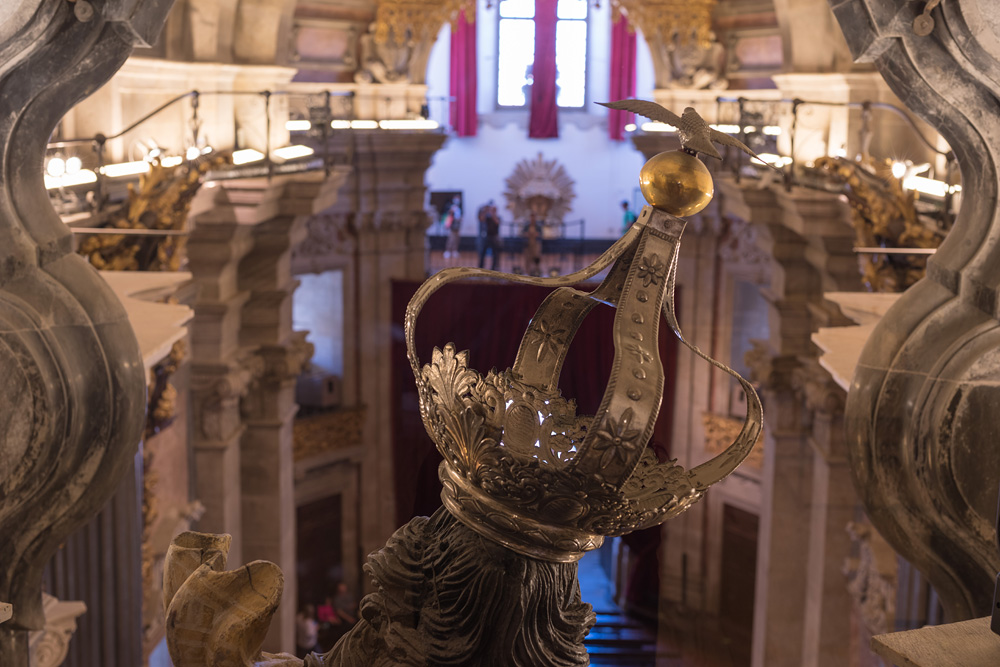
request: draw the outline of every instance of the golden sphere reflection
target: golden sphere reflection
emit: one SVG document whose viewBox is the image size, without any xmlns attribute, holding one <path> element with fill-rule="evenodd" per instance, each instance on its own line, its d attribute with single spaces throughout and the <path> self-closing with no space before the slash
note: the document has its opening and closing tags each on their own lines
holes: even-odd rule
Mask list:
<svg viewBox="0 0 1000 667">
<path fill-rule="evenodd" d="M 682 151 L 669 151 L 656 155 L 646 162 L 640 172 L 640 190 L 649 204 L 658 209 L 679 217 L 692 215 L 704 209 L 711 200 L 714 194 L 713 180 L 708 169 L 698 157 Z"/>
</svg>

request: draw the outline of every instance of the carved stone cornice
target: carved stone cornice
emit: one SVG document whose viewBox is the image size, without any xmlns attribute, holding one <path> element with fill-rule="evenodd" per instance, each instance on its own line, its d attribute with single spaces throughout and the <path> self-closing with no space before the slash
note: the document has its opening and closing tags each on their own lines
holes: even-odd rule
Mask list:
<svg viewBox="0 0 1000 667">
<path fill-rule="evenodd" d="M 894 629 L 897 576 L 897 555 L 885 541 L 868 523 L 850 522 L 846 528 L 856 554 L 844 563 L 843 570 L 847 580 L 847 589 L 866 629 L 871 635 L 883 634 Z"/>
<path fill-rule="evenodd" d="M 765 285 L 770 282 L 771 272 L 771 258 L 760 247 L 757 240 L 758 231 L 755 226 L 740 218 L 722 218 L 724 231 L 719 237 L 718 253 L 727 271 L 746 277 L 756 284 Z"/>
<path fill-rule="evenodd" d="M 301 372 L 306 363 L 310 360 L 314 352 L 314 345 L 306 340 L 307 332 L 294 332 L 289 342 L 283 345 L 263 345 L 257 350 L 257 354 L 263 362 L 263 371 L 260 376 L 260 382 L 284 382 L 297 377 Z"/>
<path fill-rule="evenodd" d="M 723 452 L 737 437 L 743 427 L 743 419 L 713 413 L 705 412 L 702 416 L 702 422 L 705 434 L 705 446 L 706 452 L 714 456 Z M 764 434 L 762 429 L 750 453 L 742 464 L 758 471 L 762 469 L 764 454 Z"/>
<path fill-rule="evenodd" d="M 839 386 L 826 369 L 819 364 L 818 359 L 802 359 L 802 365 L 792 371 L 791 378 L 791 385 L 803 398 L 808 410 L 830 414 L 839 414 L 843 412 L 844 405 L 846 398 L 846 392 Z"/>
<path fill-rule="evenodd" d="M 199 400 L 211 402 L 234 398 L 241 398 L 246 395 L 250 388 L 266 371 L 266 361 L 256 353 L 256 348 L 244 348 L 231 362 L 214 364 L 193 363 L 194 378 L 192 389 L 199 394 Z"/>
<path fill-rule="evenodd" d="M 27 630 L 41 629 L 45 623 L 40 593 L 43 568 L 65 539 L 104 506 L 131 465 L 143 428 L 145 378 L 141 352 L 125 312 L 105 281 L 81 257 L 72 252 L 72 236 L 51 207 L 41 171 L 46 143 L 58 121 L 79 101 L 99 88 L 121 66 L 136 44 L 153 43 L 171 4 L 170 0 L 112 0 L 97 3 L 54 0 L 22 0 L 4 13 L 4 28 L 0 35 L 0 378 L 0 406 L 0 459 L 6 462 L 0 489 L 0 598 L 13 603 L 13 620 L 0 626 L 0 664 L 18 667 L 29 664 Z"/>
<path fill-rule="evenodd" d="M 433 222 L 424 205 L 426 190 L 424 176 L 433 156 L 441 147 L 446 137 L 441 133 L 427 132 L 347 131 L 334 134 L 330 139 L 330 153 L 350 155 L 350 173 L 343 172 L 346 179 L 336 203 L 306 221 L 306 239 L 293 249 L 292 260 L 294 274 L 341 268 L 357 253 L 394 252 L 415 252 L 423 249 L 425 231 Z"/>
<path fill-rule="evenodd" d="M 744 355 L 744 362 L 750 370 L 750 379 L 754 385 L 764 390 L 781 391 L 794 391 L 792 379 L 794 373 L 801 365 L 799 359 L 793 356 L 775 354 L 770 348 L 766 341 L 756 340 L 751 340 L 751 349 Z"/>
<path fill-rule="evenodd" d="M 70 641 L 77 628 L 76 619 L 87 611 L 86 604 L 78 601 L 61 601 L 46 593 L 42 593 L 42 602 L 45 615 L 45 627 L 41 630 L 31 632 L 29 636 L 31 667 L 57 667 L 63 663 L 68 653 Z"/>
<path fill-rule="evenodd" d="M 362 428 L 365 412 L 365 407 L 352 407 L 311 414 L 298 417 L 294 423 L 293 449 L 296 462 L 326 453 L 346 450 L 362 446 Z"/>
</svg>

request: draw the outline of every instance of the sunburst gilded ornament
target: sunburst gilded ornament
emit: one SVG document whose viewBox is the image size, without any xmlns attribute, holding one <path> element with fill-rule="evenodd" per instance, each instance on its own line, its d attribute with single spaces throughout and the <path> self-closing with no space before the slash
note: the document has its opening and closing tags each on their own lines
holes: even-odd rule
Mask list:
<svg viewBox="0 0 1000 667">
<path fill-rule="evenodd" d="M 733 370 L 712 359 L 682 338 L 673 309 L 676 253 L 685 222 L 672 212 L 680 209 L 672 191 L 656 193 L 629 231 L 595 262 L 578 273 L 556 278 L 533 278 L 470 268 L 450 268 L 438 273 L 420 287 L 406 309 L 405 332 L 409 359 L 415 375 L 424 424 L 444 458 L 439 471 L 443 486 L 442 499 L 447 510 L 470 529 L 522 555 L 554 562 L 573 562 L 611 536 L 659 524 L 696 503 L 710 486 L 727 476 L 747 457 L 761 430 L 762 407 L 753 387 Z M 661 310 L 671 331 L 698 356 L 735 377 L 747 395 L 747 414 L 738 436 L 719 456 L 688 471 L 674 461 L 660 462 L 648 446 L 663 395 L 664 373 L 657 346 Z M 528 325 L 512 368 L 483 376 L 469 366 L 469 354 L 449 344 L 433 350 L 429 364 L 422 365 L 413 343 L 416 321 L 429 296 L 448 283 L 473 277 L 488 277 L 554 288 Z M 614 324 L 615 360 L 605 395 L 595 415 L 578 415 L 574 403 L 563 398 L 557 383 L 568 348 L 585 315 L 600 301 L 618 308 Z M 592 293 L 573 288 L 611 267 L 602 283 Z M 677 180 L 697 190 L 698 169 L 679 170 Z M 701 164 L 690 147 L 680 155 Z"/>
</svg>

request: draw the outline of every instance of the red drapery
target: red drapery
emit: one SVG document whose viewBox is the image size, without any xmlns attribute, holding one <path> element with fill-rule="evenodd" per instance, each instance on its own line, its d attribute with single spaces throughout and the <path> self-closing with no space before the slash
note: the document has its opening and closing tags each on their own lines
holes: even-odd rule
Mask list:
<svg viewBox="0 0 1000 667">
<path fill-rule="evenodd" d="M 628 19 L 620 15 L 619 20 L 612 24 L 611 45 L 610 96 L 611 101 L 633 98 L 636 93 L 636 34 L 629 29 Z M 608 117 L 609 136 L 611 140 L 624 141 L 624 125 L 634 122 L 634 113 L 618 110 L 609 110 Z"/>
<path fill-rule="evenodd" d="M 535 0 L 535 51 L 532 71 L 533 81 L 531 88 L 531 98 L 529 132 L 529 138 L 558 138 L 558 109 L 556 97 L 556 44 L 557 0 Z"/>
<path fill-rule="evenodd" d="M 451 284 L 430 298 L 418 320 L 415 333 L 416 348 L 423 364 L 430 360 L 432 347 L 454 342 L 458 350 L 470 350 L 470 365 L 483 373 L 493 368 L 501 370 L 512 366 L 524 330 L 550 289 L 541 287 L 477 282 Z M 402 325 L 407 304 L 419 285 L 415 282 L 394 282 L 392 290 L 393 327 L 392 364 L 392 395 L 397 398 L 393 408 L 394 460 L 397 521 L 400 526 L 414 516 L 430 516 L 440 505 L 440 484 L 437 471 L 441 458 L 421 421 L 413 375 L 407 359 Z M 599 406 L 609 379 L 614 356 L 613 331 L 614 307 L 598 306 L 585 318 L 570 347 L 560 379 L 563 395 L 577 400 L 577 414 L 593 414 Z M 659 350 L 665 373 L 663 403 L 649 444 L 663 461 L 669 457 L 676 369 L 677 340 L 661 320 Z"/>
<path fill-rule="evenodd" d="M 450 59 L 450 123 L 456 135 L 462 137 L 476 136 L 478 122 L 476 110 L 477 92 L 476 24 L 466 20 L 465 10 L 461 10 L 457 18 L 451 34 Z"/>
</svg>

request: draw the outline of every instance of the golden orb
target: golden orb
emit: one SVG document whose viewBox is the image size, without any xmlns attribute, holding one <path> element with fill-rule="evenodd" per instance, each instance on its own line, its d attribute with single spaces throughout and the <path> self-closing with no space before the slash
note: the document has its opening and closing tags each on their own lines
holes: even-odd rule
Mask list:
<svg viewBox="0 0 1000 667">
<path fill-rule="evenodd" d="M 640 171 L 640 190 L 649 204 L 658 209 L 679 217 L 692 215 L 704 209 L 714 196 L 714 186 L 712 177 L 704 163 L 697 156 L 679 150 L 660 153 L 647 161 Z"/>
</svg>

